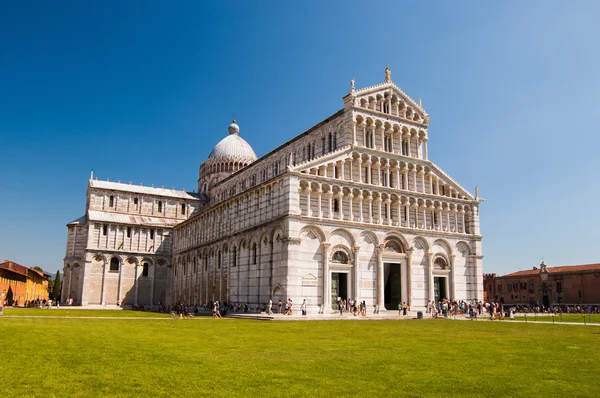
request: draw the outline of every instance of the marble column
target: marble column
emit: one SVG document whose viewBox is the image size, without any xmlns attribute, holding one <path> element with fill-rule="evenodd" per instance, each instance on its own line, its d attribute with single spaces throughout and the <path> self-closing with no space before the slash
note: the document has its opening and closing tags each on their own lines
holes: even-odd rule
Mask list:
<svg viewBox="0 0 600 398">
<path fill-rule="evenodd" d="M 352 250 L 353 250 L 354 264 L 353 263 L 354 270 L 353 274 L 354 280 L 353 278 L 354 284 L 354 299 L 358 301 L 359 299 L 359 291 L 360 285 L 359 287 L 360 278 L 359 257 L 359 253 L 360 247 L 358 246 L 354 246 Z"/>
<path fill-rule="evenodd" d="M 429 301 L 433 301 L 435 297 L 433 282 L 434 284 L 433 270 L 432 253 L 428 252 L 426 253 L 425 253 L 427 265 L 428 285 L 428 299 Z"/>
<path fill-rule="evenodd" d="M 376 247 L 377 261 L 377 299 L 376 303 L 380 311 L 385 311 L 384 302 L 384 276 L 383 255 L 384 245 L 380 245 Z"/>
<path fill-rule="evenodd" d="M 134 264 L 134 276 L 135 294 L 134 303 L 136 306 L 138 305 L 139 291 L 138 269 L 138 264 Z"/>
<path fill-rule="evenodd" d="M 331 295 L 331 288 L 329 267 L 328 263 L 330 243 L 321 243 L 321 251 L 323 270 L 323 278 L 322 276 L 323 284 L 323 298 L 324 310 L 328 312 L 332 310 Z"/>
<path fill-rule="evenodd" d="M 363 198 L 362 191 L 359 195 L 359 220 L 362 224 L 363 220 L 364 222 L 363 217 Z"/>
<path fill-rule="evenodd" d="M 321 184 L 319 184 L 317 192 L 318 192 L 318 217 L 321 218 L 322 218 L 322 193 L 323 193 Z"/>
<path fill-rule="evenodd" d="M 412 303 L 412 255 L 414 250 L 412 247 L 407 250 L 406 254 L 407 268 L 407 279 L 406 283 L 407 291 L 407 305 L 410 307 Z"/>
<path fill-rule="evenodd" d="M 450 269 L 451 271 L 450 276 L 451 274 L 450 285 L 450 292 L 451 296 L 450 299 L 452 300 L 456 300 L 456 291 L 455 286 L 456 288 L 456 282 L 455 278 L 456 274 L 455 272 L 454 261 L 456 256 L 454 255 L 449 255 Z"/>
<path fill-rule="evenodd" d="M 311 209 L 311 196 L 312 188 L 310 184 L 309 182 L 309 184 L 306 188 L 307 194 L 307 215 L 309 218 L 312 214 Z"/>
</svg>

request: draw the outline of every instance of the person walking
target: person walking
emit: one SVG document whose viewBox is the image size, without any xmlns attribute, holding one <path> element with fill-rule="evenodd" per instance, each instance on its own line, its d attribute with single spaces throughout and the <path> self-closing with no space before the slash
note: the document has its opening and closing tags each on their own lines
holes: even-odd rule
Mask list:
<svg viewBox="0 0 600 398">
<path fill-rule="evenodd" d="M 281 314 L 282 314 L 282 302 L 280 299 L 278 302 L 278 313 Z"/>
<path fill-rule="evenodd" d="M 273 315 L 272 308 L 272 299 L 269 299 L 267 311 L 268 313 L 268 315 Z"/>
<path fill-rule="evenodd" d="M 307 315 L 307 307 L 306 300 L 304 299 L 302 304 L 301 307 L 302 315 L 305 316 Z"/>
</svg>

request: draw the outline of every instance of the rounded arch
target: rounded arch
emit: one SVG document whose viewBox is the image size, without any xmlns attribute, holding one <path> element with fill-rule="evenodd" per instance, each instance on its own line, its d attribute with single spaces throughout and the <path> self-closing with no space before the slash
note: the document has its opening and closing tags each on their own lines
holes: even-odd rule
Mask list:
<svg viewBox="0 0 600 398">
<path fill-rule="evenodd" d="M 267 245 L 269 242 L 269 235 L 265 232 L 264 232 L 260 235 L 259 242 L 262 245 Z"/>
<path fill-rule="evenodd" d="M 471 254 L 471 250 L 470 246 L 467 242 L 463 241 L 459 241 L 456 245 L 456 251 L 459 253 L 464 257 L 466 257 L 470 255 Z"/>
<path fill-rule="evenodd" d="M 453 253 L 452 247 L 448 241 L 442 238 L 438 238 L 433 242 L 432 247 L 437 246 L 439 246 L 444 249 L 446 254 L 448 255 L 452 255 Z"/>
<path fill-rule="evenodd" d="M 168 265 L 168 261 L 164 258 L 158 258 L 156 261 L 157 266 L 161 266 Z"/>
<path fill-rule="evenodd" d="M 276 241 L 280 241 L 283 239 L 284 235 L 282 227 L 278 225 L 274 227 L 271 232 L 271 238 L 274 242 Z"/>
<path fill-rule="evenodd" d="M 329 260 L 334 264 L 342 264 L 346 265 L 351 263 L 352 257 L 348 248 L 342 245 L 337 245 L 332 248 L 331 253 L 331 257 Z"/>
<path fill-rule="evenodd" d="M 137 257 L 133 256 L 128 256 L 126 260 L 126 263 L 131 264 L 136 266 L 139 265 L 139 262 Z"/>
<path fill-rule="evenodd" d="M 142 258 L 140 263 L 148 263 L 150 265 L 154 265 L 154 261 L 150 258 L 148 257 L 144 257 Z"/>
<path fill-rule="evenodd" d="M 351 247 L 356 246 L 356 240 L 352 233 L 347 230 L 342 228 L 339 228 L 332 231 L 329 236 L 328 241 L 331 242 L 333 241 L 335 236 L 339 236 L 346 240 Z"/>
<path fill-rule="evenodd" d="M 377 236 L 373 231 L 367 230 L 366 231 L 362 231 L 359 235 L 359 238 L 368 238 L 374 246 L 378 246 L 380 244 Z"/>
<path fill-rule="evenodd" d="M 92 259 L 98 262 L 102 262 L 104 266 L 107 262 L 107 259 L 103 254 L 97 253 L 93 255 Z"/>
<path fill-rule="evenodd" d="M 400 234 L 396 233 L 388 233 L 383 240 L 384 242 L 384 250 L 397 253 L 406 253 L 408 246 L 406 240 Z"/>
<path fill-rule="evenodd" d="M 450 265 L 449 267 L 450 262 L 445 253 L 437 253 L 433 255 L 432 262 L 434 268 L 446 270 L 449 269 Z"/>
<path fill-rule="evenodd" d="M 426 239 L 422 237 L 418 236 L 413 239 L 413 245 L 416 249 L 420 250 L 424 250 L 425 252 L 429 251 L 429 245 Z"/>
<path fill-rule="evenodd" d="M 321 243 L 325 241 L 325 234 L 321 228 L 313 224 L 305 226 L 301 230 L 299 236 L 301 238 L 312 232 L 313 234 Z"/>
</svg>

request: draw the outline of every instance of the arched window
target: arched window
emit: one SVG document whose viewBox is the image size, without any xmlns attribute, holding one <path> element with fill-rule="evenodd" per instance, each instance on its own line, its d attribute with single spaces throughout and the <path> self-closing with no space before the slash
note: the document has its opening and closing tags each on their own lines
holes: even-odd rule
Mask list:
<svg viewBox="0 0 600 398">
<path fill-rule="evenodd" d="M 366 134 L 366 147 L 371 148 L 373 148 L 373 133 L 370 131 L 369 130 Z"/>
<path fill-rule="evenodd" d="M 337 251 L 333 254 L 332 261 L 334 262 L 344 264 L 348 264 L 348 256 L 345 252 L 341 251 Z"/>
<path fill-rule="evenodd" d="M 385 139 L 385 151 L 390 152 L 392 152 L 392 137 L 390 136 L 386 136 Z"/>
<path fill-rule="evenodd" d="M 335 151 L 337 148 L 337 133 L 334 132 L 333 135 L 333 150 Z"/>
<path fill-rule="evenodd" d="M 446 263 L 445 259 L 439 257 L 434 260 L 434 267 L 443 269 L 447 269 L 448 267 L 447 263 Z"/>
<path fill-rule="evenodd" d="M 186 214 L 186 207 L 185 203 L 181 203 L 181 214 L 184 215 Z"/>
<path fill-rule="evenodd" d="M 148 277 L 149 273 L 149 264 L 147 263 L 143 263 L 143 267 L 142 276 L 144 277 Z"/>
<path fill-rule="evenodd" d="M 162 201 L 158 201 L 158 212 L 161 213 L 162 211 L 162 205 L 163 205 Z"/>
<path fill-rule="evenodd" d="M 339 212 L 339 200 L 337 199 L 333 199 L 333 210 L 335 213 Z"/>
<path fill-rule="evenodd" d="M 396 238 L 391 238 L 386 242 L 385 247 L 385 251 L 397 253 L 405 253 L 404 248 L 402 243 Z"/>
<path fill-rule="evenodd" d="M 109 207 L 114 207 L 114 196 L 112 195 L 110 195 L 109 200 Z"/>
<path fill-rule="evenodd" d="M 118 258 L 113 257 L 110 262 L 109 271 L 114 272 L 118 272 L 120 263 Z"/>
<path fill-rule="evenodd" d="M 237 265 L 237 248 L 234 246 L 232 250 L 232 267 L 236 267 Z"/>
<path fill-rule="evenodd" d="M 257 247 L 255 243 L 254 243 L 252 247 L 252 258 L 253 264 L 257 264 Z"/>
</svg>

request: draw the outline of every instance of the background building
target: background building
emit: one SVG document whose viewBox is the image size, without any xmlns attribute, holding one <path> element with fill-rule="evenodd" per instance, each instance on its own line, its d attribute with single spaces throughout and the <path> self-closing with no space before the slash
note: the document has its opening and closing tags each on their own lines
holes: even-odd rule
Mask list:
<svg viewBox="0 0 600 398">
<path fill-rule="evenodd" d="M 11 261 L 6 260 L 0 264 L 0 303 L 8 300 L 8 305 L 25 305 L 26 302 L 38 300 L 42 301 L 48 299 L 48 279 L 47 274 L 38 270 L 26 267 Z"/>
<path fill-rule="evenodd" d="M 541 305 L 546 306 L 560 304 L 600 304 L 600 264 L 594 264 L 548 267 L 543 261 L 539 267 L 533 267 L 533 269 L 520 271 L 501 276 L 494 274 L 486 274 L 484 278 L 484 286 L 487 300 L 501 302 L 506 304 Z"/>
</svg>

